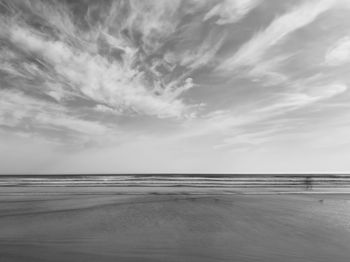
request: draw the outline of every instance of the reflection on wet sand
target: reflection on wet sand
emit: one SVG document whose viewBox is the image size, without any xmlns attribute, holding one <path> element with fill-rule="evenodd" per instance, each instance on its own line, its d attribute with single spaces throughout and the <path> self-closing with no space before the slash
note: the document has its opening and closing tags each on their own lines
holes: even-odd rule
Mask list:
<svg viewBox="0 0 350 262">
<path fill-rule="evenodd" d="M 64 194 L 39 194 L 37 189 L 37 193 L 1 194 L 0 199 L 0 261 L 13 262 L 67 261 L 102 262 L 106 261 L 131 262 L 160 262 L 191 261 L 195 262 L 218 261 L 326 261 L 350 261 L 350 252 L 348 245 L 350 238 L 350 195 L 234 195 L 214 194 L 188 195 L 179 193 L 175 194 L 155 194 L 147 193 L 136 195 L 118 195 L 106 192 L 92 195 L 66 191 Z"/>
</svg>

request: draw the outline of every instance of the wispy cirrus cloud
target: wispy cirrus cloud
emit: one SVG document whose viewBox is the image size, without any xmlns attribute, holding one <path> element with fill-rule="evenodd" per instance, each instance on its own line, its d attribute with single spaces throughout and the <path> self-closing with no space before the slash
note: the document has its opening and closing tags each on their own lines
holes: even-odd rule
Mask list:
<svg viewBox="0 0 350 262">
<path fill-rule="evenodd" d="M 175 60 L 167 59 L 164 49 L 171 38 L 181 29 L 180 25 L 187 12 L 182 1 L 160 1 L 152 2 L 136 1 L 112 1 L 108 4 L 100 5 L 91 2 L 87 5 L 80 3 L 33 1 L 2 1 L 1 5 L 4 10 L 1 16 L 2 27 L 0 31 L 0 36 L 4 43 L 1 52 L 2 71 L 6 76 L 3 85 L 15 87 L 31 95 L 45 95 L 61 103 L 77 99 L 89 100 L 95 109 L 108 108 L 117 114 L 132 114 L 147 115 L 162 118 L 184 118 L 194 116 L 195 105 L 187 105 L 181 97 L 190 89 L 194 87 L 193 79 L 189 76 L 192 71 L 210 63 L 225 40 L 225 35 L 219 36 L 219 40 L 209 36 L 197 50 L 186 51 Z M 238 1 L 233 4 L 229 1 L 221 4 L 213 2 L 207 2 L 205 7 L 226 5 L 236 9 L 240 17 L 254 7 L 256 1 Z M 220 8 L 209 16 L 220 16 Z M 203 7 L 195 6 L 194 12 L 201 12 Z M 189 72 L 179 74 L 180 70 Z"/>
<path fill-rule="evenodd" d="M 45 80 L 50 84 L 53 82 L 60 83 L 64 82 L 66 86 L 65 91 L 86 97 L 97 103 L 105 104 L 120 111 L 127 110 L 134 111 L 138 113 L 158 116 L 163 117 L 182 117 L 187 107 L 180 101 L 170 95 L 178 87 L 182 87 L 178 83 L 167 93 L 156 95 L 154 92 L 155 87 L 160 84 L 155 78 L 152 83 L 147 83 L 143 72 L 131 66 L 134 61 L 136 53 L 125 54 L 124 64 L 115 61 L 109 62 L 106 58 L 98 54 L 92 54 L 75 48 L 62 41 L 47 40 L 38 33 L 27 27 L 27 28 L 17 25 L 9 26 L 2 29 L 2 37 L 8 37 L 10 42 L 27 55 L 26 63 L 27 67 L 31 67 L 34 70 L 22 70 L 22 74 L 27 73 L 31 74 L 39 80 Z M 30 57 L 34 58 L 38 61 L 29 62 Z M 41 68 L 37 64 L 41 63 L 45 65 Z M 46 65 L 50 69 L 46 73 Z M 59 96 L 63 97 L 64 93 Z M 18 59 L 21 59 L 20 54 Z"/>
<path fill-rule="evenodd" d="M 240 68 L 254 68 L 255 65 L 261 62 L 268 51 L 275 46 L 280 43 L 295 31 L 308 25 L 314 21 L 320 15 L 328 10 L 333 6 L 334 2 L 333 0 L 322 0 L 320 1 L 310 1 L 304 2 L 296 6 L 284 14 L 277 17 L 263 30 L 255 34 L 252 38 L 242 45 L 234 55 L 228 58 L 223 60 L 221 64 L 217 68 L 218 71 L 227 72 L 227 73 Z"/>
<path fill-rule="evenodd" d="M 344 93 L 348 88 L 346 85 L 337 83 L 333 83 L 326 85 L 323 84 L 319 85 L 313 85 L 305 87 L 304 86 L 299 89 L 299 92 L 294 92 L 284 93 L 277 97 L 276 102 L 272 103 L 268 106 L 258 109 L 258 112 L 273 112 L 273 114 L 281 114 L 288 112 L 292 110 L 296 110 L 333 97 L 340 94 Z"/>
<path fill-rule="evenodd" d="M 325 64 L 331 66 L 339 66 L 347 63 L 350 62 L 350 37 L 348 36 L 340 39 L 332 46 L 329 48 L 325 56 Z"/>
<path fill-rule="evenodd" d="M 345 93 L 348 89 L 347 85 L 340 83 L 331 83 L 325 84 L 324 79 L 316 77 L 311 77 L 299 82 L 295 82 L 293 87 L 290 88 L 288 92 L 283 92 L 272 95 L 267 100 L 257 101 L 256 105 L 245 110 L 244 114 L 235 112 L 235 108 L 228 110 L 221 110 L 208 114 L 202 121 L 192 123 L 187 127 L 191 130 L 183 136 L 194 137 L 204 137 L 212 134 L 216 134 L 220 133 L 221 138 L 213 148 L 219 149 L 226 148 L 230 148 L 241 145 L 245 146 L 257 145 L 274 140 L 275 134 L 279 134 L 291 128 L 295 122 L 292 117 L 287 116 L 296 111 L 318 108 L 317 104 L 323 102 Z M 309 114 L 306 113 L 298 118 L 298 122 L 309 122 Z M 263 129 L 258 127 L 263 125 Z"/>
<path fill-rule="evenodd" d="M 219 51 L 227 37 L 227 33 L 224 32 L 222 35 L 216 36 L 211 33 L 202 41 L 200 45 L 194 48 L 187 50 L 183 50 L 175 52 L 167 52 L 164 58 L 170 62 L 174 62 L 184 67 L 188 68 L 188 73 L 200 68 L 204 67 L 209 66 L 214 59 L 218 51 Z"/>
<path fill-rule="evenodd" d="M 260 4 L 261 0 L 224 0 L 219 2 L 211 9 L 204 15 L 204 21 L 212 18 L 217 18 L 215 22 L 216 24 L 221 25 L 227 24 L 234 23 L 240 20 L 252 10 Z"/>
<path fill-rule="evenodd" d="M 104 124 L 92 120 L 82 119 L 78 116 L 74 116 L 69 110 L 57 104 L 38 100 L 29 97 L 20 92 L 6 90 L 2 90 L 0 93 L 0 126 L 5 127 L 23 132 L 29 131 L 31 133 L 40 133 L 45 130 L 48 137 L 50 137 L 50 131 L 59 132 L 63 133 L 64 137 L 67 130 L 69 136 L 84 140 L 86 135 L 91 137 L 105 135 L 112 132 L 112 128 L 109 128 Z"/>
</svg>

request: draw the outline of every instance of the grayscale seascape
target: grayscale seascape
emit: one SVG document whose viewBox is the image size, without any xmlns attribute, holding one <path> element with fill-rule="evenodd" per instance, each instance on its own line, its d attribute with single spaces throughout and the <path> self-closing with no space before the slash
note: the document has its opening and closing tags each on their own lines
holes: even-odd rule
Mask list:
<svg viewBox="0 0 350 262">
<path fill-rule="evenodd" d="M 350 262 L 350 0 L 0 0 L 0 262 Z"/>
</svg>

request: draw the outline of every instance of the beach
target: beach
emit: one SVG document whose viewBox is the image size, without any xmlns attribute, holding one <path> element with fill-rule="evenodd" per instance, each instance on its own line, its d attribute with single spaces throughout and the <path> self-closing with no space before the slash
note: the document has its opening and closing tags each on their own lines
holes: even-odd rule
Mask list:
<svg viewBox="0 0 350 262">
<path fill-rule="evenodd" d="M 94 191 L 74 188 L 58 191 L 51 187 L 44 189 L 2 190 L 0 198 L 0 261 L 9 262 L 36 262 L 40 261 L 57 262 L 66 261 L 103 262 L 107 261 L 130 262 L 161 262 L 189 261 L 193 262 L 220 261 L 294 261 L 350 261 L 350 194 L 220 194 L 216 191 L 210 191 L 193 194 L 170 191 L 158 193 L 151 190 L 147 192 L 141 191 L 137 194 L 124 194 L 114 190 L 100 189 Z"/>
<path fill-rule="evenodd" d="M 350 0 L 45 0 L 0 0 L 0 262 L 350 262 L 350 51 Z"/>
</svg>

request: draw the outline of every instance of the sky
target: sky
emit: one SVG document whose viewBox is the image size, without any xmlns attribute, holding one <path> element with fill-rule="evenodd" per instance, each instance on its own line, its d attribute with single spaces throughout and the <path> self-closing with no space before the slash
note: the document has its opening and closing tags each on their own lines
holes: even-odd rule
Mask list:
<svg viewBox="0 0 350 262">
<path fill-rule="evenodd" d="M 0 0 L 0 174 L 120 173 L 350 173 L 350 90 L 350 0 L 98 0 L 55 1 L 51 0 Z"/>
</svg>

